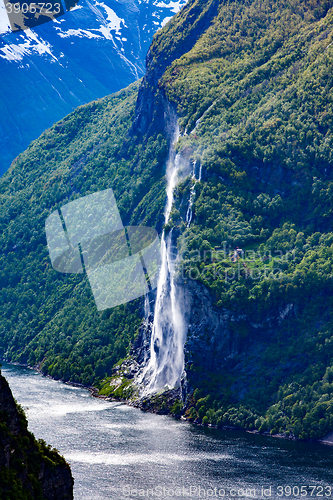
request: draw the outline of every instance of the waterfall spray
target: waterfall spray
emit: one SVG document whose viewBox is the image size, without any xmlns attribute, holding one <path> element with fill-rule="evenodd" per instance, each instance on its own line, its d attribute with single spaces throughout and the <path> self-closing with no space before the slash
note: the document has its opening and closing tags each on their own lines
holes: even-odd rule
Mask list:
<svg viewBox="0 0 333 500">
<path fill-rule="evenodd" d="M 150 359 L 140 378 L 139 383 L 144 386 L 144 393 L 151 393 L 180 386 L 182 376 L 184 369 L 184 347 L 186 331 L 185 323 L 182 311 L 182 302 L 181 293 L 175 283 L 175 268 L 177 260 L 177 253 L 172 251 L 172 229 L 168 235 L 163 232 L 161 240 L 161 267 L 157 290 L 150 348 Z M 181 154 L 175 154 L 173 146 L 170 151 L 166 172 L 167 184 L 167 200 L 165 210 L 165 224 L 168 223 L 174 198 L 174 189 L 177 184 L 182 164 Z M 174 143 L 179 140 L 179 129 L 177 128 Z"/>
<path fill-rule="evenodd" d="M 196 178 L 196 172 L 198 163 L 196 160 L 193 165 L 192 175 L 191 177 L 192 185 L 190 190 L 190 194 L 188 210 L 187 209 L 186 219 L 187 227 L 189 227 L 192 221 L 193 213 L 193 212 L 192 208 L 195 197 L 195 187 L 196 183 L 201 181 L 202 173 L 202 164 L 200 163 L 199 167 L 199 171 L 198 178 Z"/>
<path fill-rule="evenodd" d="M 196 182 L 200 182 L 201 181 L 202 171 L 202 166 L 200 162 L 199 172 L 199 176 L 197 180 L 196 176 L 197 162 L 196 160 L 193 165 L 192 175 L 191 177 L 192 185 L 190 190 L 190 194 L 188 210 L 187 209 L 186 219 L 187 227 L 189 227 L 191 223 L 193 215 L 193 211 L 192 208 L 195 196 L 195 186 Z"/>
</svg>

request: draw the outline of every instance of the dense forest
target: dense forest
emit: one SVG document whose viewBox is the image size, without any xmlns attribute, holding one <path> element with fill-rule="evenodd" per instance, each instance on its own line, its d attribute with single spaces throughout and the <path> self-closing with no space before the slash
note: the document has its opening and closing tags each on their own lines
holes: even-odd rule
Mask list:
<svg viewBox="0 0 333 500">
<path fill-rule="evenodd" d="M 216 365 L 212 372 L 202 370 L 202 352 L 188 353 L 186 369 L 190 394 L 186 407 L 180 402 L 173 406 L 172 413 L 184 412 L 190 420 L 220 426 L 225 425 L 304 438 L 319 438 L 333 430 L 333 328 L 332 307 L 333 229 L 332 224 L 333 190 L 332 172 L 333 162 L 333 2 L 312 0 L 262 0 L 242 1 L 192 0 L 154 37 L 147 59 L 147 73 L 144 79 L 121 92 L 81 107 L 52 127 L 15 160 L 9 172 L 0 181 L 1 266 L 0 271 L 1 294 L 0 355 L 8 360 L 31 364 L 54 377 L 99 386 L 105 394 L 113 366 L 126 357 L 144 316 L 142 299 L 102 312 L 97 311 L 85 276 L 59 274 L 51 268 L 43 225 L 48 215 L 69 201 L 109 187 L 114 191 L 123 223 L 152 226 L 162 233 L 165 198 L 165 169 L 171 138 L 170 109 L 178 114 L 181 136 L 175 148 L 197 173 L 196 177 L 188 175 L 178 184 L 167 232 L 173 230 L 180 257 L 179 278 L 185 288 L 191 280 L 207 288 L 215 310 L 226 310 L 237 319 L 228 325 L 239 346 L 233 360 Z M 192 224 L 186 218 L 192 192 Z"/>
</svg>

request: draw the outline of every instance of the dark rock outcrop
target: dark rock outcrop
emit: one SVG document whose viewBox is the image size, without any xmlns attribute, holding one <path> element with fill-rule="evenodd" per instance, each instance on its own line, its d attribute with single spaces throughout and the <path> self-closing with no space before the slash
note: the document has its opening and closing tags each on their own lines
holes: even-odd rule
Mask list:
<svg viewBox="0 0 333 500">
<path fill-rule="evenodd" d="M 167 100 L 162 89 L 159 88 L 159 81 L 166 69 L 171 63 L 185 54 L 193 47 L 201 35 L 209 26 L 218 11 L 219 4 L 218 0 L 197 0 L 188 3 L 174 19 L 174 25 L 165 30 L 161 30 L 155 36 L 152 44 L 146 58 L 146 74 L 142 81 L 137 101 L 135 117 L 131 131 L 133 135 L 139 132 L 143 135 L 161 131 L 165 132 L 168 127 L 168 117 L 165 112 L 167 108 L 170 104 Z M 183 19 L 183 33 L 180 34 L 176 21 L 180 15 Z M 185 32 L 186 36 L 182 36 Z"/>
<path fill-rule="evenodd" d="M 42 440 L 37 442 L 35 438 L 27 429 L 27 421 L 21 407 L 16 404 L 8 384 L 4 377 L 0 373 L 0 497 L 4 499 L 14 498 L 18 500 L 32 499 L 45 500 L 73 500 L 73 480 L 69 466 L 62 457 Z"/>
<path fill-rule="evenodd" d="M 219 308 L 214 305 L 214 299 L 208 289 L 197 281 L 189 279 L 185 282 L 179 279 L 177 286 L 180 291 L 179 296 L 183 302 L 182 307 L 187 328 L 187 338 L 184 349 L 185 359 L 185 370 L 181 387 L 164 393 L 157 398 L 156 395 L 137 400 L 131 403 L 145 410 L 160 412 L 162 402 L 164 403 L 162 409 L 170 408 L 177 398 L 185 402 L 196 387 L 205 385 L 213 388 L 220 397 L 221 379 L 228 385 L 228 392 L 232 403 L 240 402 L 256 384 L 264 359 L 265 352 L 274 340 L 278 331 L 282 341 L 284 335 L 288 338 L 290 328 L 295 317 L 295 309 L 293 304 L 289 304 L 283 309 L 272 310 L 260 323 L 254 323 L 246 315 Z M 130 355 L 116 370 L 115 375 L 135 380 L 145 367 L 150 357 L 150 340 L 153 323 L 153 313 L 140 326 L 139 333 L 130 351 Z M 277 377 L 283 380 L 284 370 L 301 369 L 302 358 L 292 360 L 293 366 L 285 366 L 282 361 L 271 366 L 271 377 Z M 226 390 L 226 384 L 221 391 Z M 154 303 L 152 300 L 151 311 Z"/>
</svg>

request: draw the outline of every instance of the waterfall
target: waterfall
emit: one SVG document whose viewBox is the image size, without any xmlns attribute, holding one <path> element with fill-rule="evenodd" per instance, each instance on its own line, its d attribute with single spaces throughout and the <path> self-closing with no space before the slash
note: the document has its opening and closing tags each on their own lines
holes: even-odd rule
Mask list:
<svg viewBox="0 0 333 500">
<path fill-rule="evenodd" d="M 186 219 L 187 227 L 189 227 L 191 223 L 193 215 L 193 213 L 192 208 L 195 196 L 195 186 L 196 182 L 200 182 L 201 181 L 202 171 L 202 164 L 200 163 L 198 180 L 196 177 L 197 161 L 195 161 L 193 165 L 192 175 L 191 177 L 192 185 L 190 190 L 190 194 L 188 210 L 187 209 Z"/>
<path fill-rule="evenodd" d="M 197 162 L 195 161 L 193 165 L 192 175 L 191 177 L 192 185 L 190 190 L 190 194 L 188 210 L 187 209 L 186 219 L 187 227 L 189 227 L 192 220 L 193 213 L 192 208 L 193 203 L 195 195 L 195 189 L 196 177 L 195 173 L 196 167 Z"/>
<path fill-rule="evenodd" d="M 176 287 L 175 278 L 175 268 L 177 261 L 177 252 L 173 252 L 172 237 L 172 229 L 168 235 L 163 232 L 161 240 L 161 267 L 158 284 L 150 346 L 150 358 L 139 380 L 139 384 L 144 386 L 144 395 L 180 386 L 184 368 L 184 348 L 186 329 L 182 309 L 183 303 L 180 290 Z M 182 159 L 180 154 L 176 154 L 172 145 L 170 152 L 166 170 L 167 187 L 166 191 L 167 199 L 165 210 L 165 224 L 168 223 L 174 198 L 174 189 L 177 184 L 182 168 Z M 177 129 L 173 144 L 179 140 L 179 129 Z"/>
</svg>

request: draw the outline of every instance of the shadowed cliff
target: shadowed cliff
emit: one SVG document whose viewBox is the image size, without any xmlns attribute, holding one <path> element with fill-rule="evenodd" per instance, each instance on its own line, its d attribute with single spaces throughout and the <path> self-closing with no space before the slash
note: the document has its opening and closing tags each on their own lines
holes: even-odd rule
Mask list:
<svg viewBox="0 0 333 500">
<path fill-rule="evenodd" d="M 27 422 L 22 408 L 16 404 L 6 379 L 0 374 L 0 497 L 5 500 L 73 500 L 73 480 L 69 466 L 56 450 L 52 449 L 42 440 L 37 441 L 33 435 L 27 430 Z"/>
</svg>

